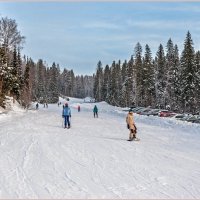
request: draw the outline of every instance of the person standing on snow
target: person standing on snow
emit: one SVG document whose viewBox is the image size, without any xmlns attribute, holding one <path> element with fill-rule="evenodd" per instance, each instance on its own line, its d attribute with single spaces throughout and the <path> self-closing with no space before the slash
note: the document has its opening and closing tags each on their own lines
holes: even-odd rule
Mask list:
<svg viewBox="0 0 200 200">
<path fill-rule="evenodd" d="M 37 102 L 36 106 L 36 110 L 39 108 L 39 104 Z"/>
<path fill-rule="evenodd" d="M 78 105 L 78 112 L 80 112 L 80 105 Z"/>
<path fill-rule="evenodd" d="M 129 137 L 129 141 L 135 140 L 137 139 L 136 136 L 137 130 L 136 126 L 134 122 L 133 115 L 133 111 L 134 110 L 130 109 L 128 114 L 127 115 L 126 119 L 127 127 L 130 131 Z"/>
<path fill-rule="evenodd" d="M 94 119 L 96 115 L 98 119 L 98 109 L 96 105 L 95 105 L 93 109 L 94 117 Z"/>
<path fill-rule="evenodd" d="M 70 128 L 70 124 L 69 117 L 71 118 L 71 112 L 70 107 L 69 109 L 67 102 L 63 108 L 62 116 L 64 119 L 64 128 L 68 128 L 69 129 Z"/>
</svg>

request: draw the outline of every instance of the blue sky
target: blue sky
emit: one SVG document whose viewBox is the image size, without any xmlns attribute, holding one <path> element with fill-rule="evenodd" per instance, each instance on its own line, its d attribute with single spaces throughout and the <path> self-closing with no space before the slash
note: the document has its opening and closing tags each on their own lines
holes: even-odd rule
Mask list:
<svg viewBox="0 0 200 200">
<path fill-rule="evenodd" d="M 141 43 L 144 49 L 145 44 L 149 44 L 154 57 L 160 43 L 166 46 L 167 40 L 171 37 L 174 43 L 178 44 L 180 52 L 182 51 L 184 39 L 188 30 L 191 32 L 196 51 L 200 49 L 200 2 L 187 3 L 183 2 L 147 2 L 89 2 L 18 2 L 0 2 L 0 13 L 1 17 L 8 17 L 16 20 L 19 29 L 22 35 L 26 36 L 26 42 L 24 46 L 23 53 L 32 58 L 36 61 L 40 58 L 44 59 L 50 67 L 54 61 L 62 67 L 74 70 L 75 74 L 92 75 L 95 71 L 97 63 L 100 59 L 104 65 L 111 64 L 113 60 L 128 60 L 134 52 L 134 48 L 137 42 Z"/>
</svg>

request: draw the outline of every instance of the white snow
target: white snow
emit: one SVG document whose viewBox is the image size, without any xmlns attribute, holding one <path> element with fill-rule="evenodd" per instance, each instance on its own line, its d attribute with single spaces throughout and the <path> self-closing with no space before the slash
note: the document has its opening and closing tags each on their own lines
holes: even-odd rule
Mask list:
<svg viewBox="0 0 200 200">
<path fill-rule="evenodd" d="M 41 104 L 38 111 L 32 110 L 25 112 L 17 107 L 12 111 L 7 114 L 0 114 L 0 198 L 114 198 L 158 198 L 171 199 L 184 198 L 191 199 L 200 198 L 200 125 L 163 118 L 155 117 L 150 117 L 135 115 L 135 119 L 138 130 L 138 136 L 141 140 L 138 142 L 127 142 L 129 133 L 125 121 L 126 112 L 122 111 L 122 108 L 113 107 L 104 102 L 97 103 L 83 103 L 83 100 L 70 98 L 69 105 L 72 111 L 72 129 L 63 129 L 61 116 L 62 110 L 62 104 L 59 108 L 57 104 L 50 104 L 48 108 L 44 108 Z M 95 104 L 96 104 L 99 110 L 99 118 L 93 118 L 92 110 Z M 81 105 L 81 111 L 79 114 L 76 107 Z M 63 104 L 64 100 L 60 99 Z"/>
</svg>

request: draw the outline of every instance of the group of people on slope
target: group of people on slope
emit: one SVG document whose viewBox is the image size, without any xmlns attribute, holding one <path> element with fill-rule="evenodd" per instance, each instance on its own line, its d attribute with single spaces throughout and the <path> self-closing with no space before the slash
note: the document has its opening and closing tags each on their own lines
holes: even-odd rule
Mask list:
<svg viewBox="0 0 200 200">
<path fill-rule="evenodd" d="M 68 128 L 69 130 L 70 126 L 71 110 L 68 105 L 68 103 L 65 103 L 65 105 L 63 105 L 62 117 L 64 118 L 64 128 Z M 95 105 L 93 109 L 94 115 L 94 119 L 96 115 L 97 119 L 98 117 L 98 109 L 96 105 Z M 80 112 L 80 105 L 78 105 L 78 112 Z"/>
<path fill-rule="evenodd" d="M 136 140 L 137 138 L 136 136 L 137 132 L 137 128 L 134 121 L 133 115 L 133 111 L 134 110 L 130 109 L 126 117 L 127 128 L 130 130 L 129 137 L 129 141 Z M 71 111 L 68 105 L 68 103 L 65 103 L 65 105 L 63 107 L 62 117 L 64 118 L 64 128 L 68 128 L 69 130 L 70 126 L 70 122 L 69 118 L 71 118 Z M 94 117 L 94 118 L 97 117 L 98 119 L 98 109 L 96 105 L 95 105 L 93 109 Z M 80 105 L 78 105 L 78 112 L 80 112 Z"/>
<path fill-rule="evenodd" d="M 37 102 L 36 104 L 36 110 L 40 109 L 39 108 L 39 104 Z M 48 108 L 48 104 L 46 103 L 43 104 L 44 109 L 45 107 Z"/>
</svg>

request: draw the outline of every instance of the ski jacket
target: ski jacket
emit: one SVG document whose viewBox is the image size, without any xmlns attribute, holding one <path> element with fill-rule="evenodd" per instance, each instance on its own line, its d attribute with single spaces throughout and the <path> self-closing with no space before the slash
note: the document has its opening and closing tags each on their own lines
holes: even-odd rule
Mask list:
<svg viewBox="0 0 200 200">
<path fill-rule="evenodd" d="M 62 115 L 65 116 L 70 116 L 71 118 L 71 111 L 69 107 L 64 107 L 63 110 Z"/>
<path fill-rule="evenodd" d="M 98 109 L 96 105 L 95 106 L 93 110 L 93 112 L 97 113 L 98 111 Z"/>
<path fill-rule="evenodd" d="M 135 125 L 133 117 L 133 113 L 128 113 L 127 118 L 126 116 L 126 121 L 129 126 L 129 129 L 131 129 L 135 130 Z"/>
</svg>

